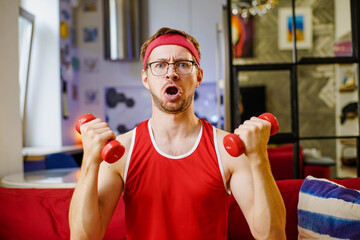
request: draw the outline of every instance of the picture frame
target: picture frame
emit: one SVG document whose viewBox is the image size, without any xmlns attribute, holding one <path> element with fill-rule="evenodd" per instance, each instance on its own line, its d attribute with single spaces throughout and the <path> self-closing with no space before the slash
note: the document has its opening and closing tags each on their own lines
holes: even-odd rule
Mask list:
<svg viewBox="0 0 360 240">
<path fill-rule="evenodd" d="M 233 57 L 236 58 L 248 58 L 254 56 L 254 18 L 255 17 L 251 16 L 245 19 L 240 16 L 242 15 L 233 15 L 232 13 L 231 18 L 232 43 Z"/>
<path fill-rule="evenodd" d="M 296 45 L 297 49 L 312 49 L 312 9 L 307 7 L 305 8 L 300 7 L 295 9 L 295 13 Z M 292 8 L 280 8 L 278 12 L 278 48 L 281 50 L 289 50 L 293 48 L 293 29 Z"/>
</svg>

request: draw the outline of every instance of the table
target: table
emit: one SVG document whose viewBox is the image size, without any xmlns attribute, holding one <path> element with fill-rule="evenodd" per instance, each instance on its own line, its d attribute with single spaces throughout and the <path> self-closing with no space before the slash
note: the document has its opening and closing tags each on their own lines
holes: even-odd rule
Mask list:
<svg viewBox="0 0 360 240">
<path fill-rule="evenodd" d="M 50 169 L 37 171 L 25 172 L 17 173 L 8 175 L 3 178 L 1 182 L 3 187 L 14 188 L 75 188 L 78 179 L 80 174 L 80 168 L 64 168 L 60 169 Z"/>
</svg>

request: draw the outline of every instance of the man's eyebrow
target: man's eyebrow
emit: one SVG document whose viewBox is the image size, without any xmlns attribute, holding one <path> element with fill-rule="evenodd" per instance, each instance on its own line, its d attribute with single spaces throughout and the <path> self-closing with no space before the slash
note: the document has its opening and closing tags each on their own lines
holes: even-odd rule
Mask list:
<svg viewBox="0 0 360 240">
<path fill-rule="evenodd" d="M 169 59 L 163 58 L 159 58 L 155 60 L 158 61 L 165 61 L 165 62 Z"/>
<path fill-rule="evenodd" d="M 180 61 L 187 60 L 191 60 L 193 59 L 189 59 L 185 57 L 186 58 L 179 58 L 175 59 L 175 62 Z M 154 60 L 155 61 L 161 61 L 168 62 L 169 59 L 163 58 L 159 58 Z"/>
</svg>

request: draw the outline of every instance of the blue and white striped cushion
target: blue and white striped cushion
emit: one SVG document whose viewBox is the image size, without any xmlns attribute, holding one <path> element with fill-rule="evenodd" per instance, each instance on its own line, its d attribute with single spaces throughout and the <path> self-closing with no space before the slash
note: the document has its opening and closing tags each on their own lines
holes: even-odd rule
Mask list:
<svg viewBox="0 0 360 240">
<path fill-rule="evenodd" d="M 360 239 L 360 191 L 346 188 L 329 180 L 316 178 L 308 176 L 304 181 L 301 187 L 299 195 L 298 212 L 298 221 L 299 239 Z"/>
</svg>

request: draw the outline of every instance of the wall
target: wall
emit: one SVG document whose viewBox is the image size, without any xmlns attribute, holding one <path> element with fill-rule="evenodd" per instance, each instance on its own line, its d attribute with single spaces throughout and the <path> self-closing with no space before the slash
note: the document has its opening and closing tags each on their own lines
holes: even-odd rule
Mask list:
<svg viewBox="0 0 360 240">
<path fill-rule="evenodd" d="M 26 129 L 25 147 L 58 147 L 62 146 L 61 131 L 61 113 L 60 62 L 59 31 L 59 0 L 22 0 L 21 5 L 24 9 L 35 15 L 35 20 L 33 44 L 29 77 L 28 97 Z"/>
<path fill-rule="evenodd" d="M 22 156 L 21 151 L 22 147 L 21 118 L 20 120 L 19 91 L 18 68 L 19 63 L 18 58 L 18 23 L 19 1 L 9 0 L 2 0 L 0 3 L 0 30 L 1 34 L 0 41 L 0 96 L 0 172 L 0 178 L 7 174 L 22 171 L 23 167 L 22 162 Z"/>
<path fill-rule="evenodd" d="M 60 77 L 59 81 L 61 85 L 61 139 L 62 146 L 73 145 L 78 142 L 80 142 L 80 135 L 75 130 L 74 126 L 79 116 L 76 115 L 79 109 L 79 69 L 79 65 L 77 53 L 75 33 L 75 22 L 76 24 L 73 8 L 73 1 L 60 0 L 59 8 L 60 28 L 59 49 L 56 51 L 60 53 Z"/>
<path fill-rule="evenodd" d="M 338 41 L 350 32 L 351 32 L 351 14 L 343 14 L 346 13 L 350 13 L 350 3 L 347 1 L 339 0 L 335 0 L 334 3 L 335 19 L 336 17 L 335 28 L 335 40 Z"/>
</svg>

